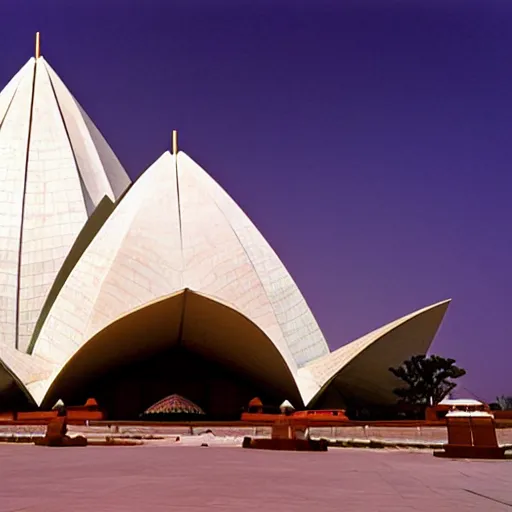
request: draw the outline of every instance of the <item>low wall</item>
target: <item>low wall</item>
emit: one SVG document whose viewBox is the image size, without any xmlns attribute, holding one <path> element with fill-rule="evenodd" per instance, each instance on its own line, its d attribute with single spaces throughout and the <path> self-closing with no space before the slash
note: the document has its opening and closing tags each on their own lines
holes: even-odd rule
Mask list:
<svg viewBox="0 0 512 512">
<path fill-rule="evenodd" d="M 270 437 L 271 430 L 270 426 L 206 426 L 191 426 L 119 425 L 102 424 L 93 426 L 75 425 L 68 425 L 69 435 L 83 435 L 91 439 L 108 436 L 146 439 L 155 438 L 170 438 L 180 436 L 196 436 L 210 432 L 217 437 L 243 438 L 244 436 L 259 437 Z M 310 436 L 315 439 L 323 438 L 333 441 L 380 441 L 408 444 L 443 444 L 447 442 L 447 427 L 435 426 L 417 426 L 411 427 L 379 426 L 369 425 L 322 427 L 310 427 Z M 0 425 L 0 437 L 11 436 L 43 436 L 46 430 L 46 425 Z M 497 432 L 498 441 L 500 445 L 512 445 L 512 428 L 499 428 Z"/>
<path fill-rule="evenodd" d="M 503 411 L 492 411 L 493 416 L 494 416 L 497 421 L 504 420 L 512 421 L 512 410 L 507 410 Z"/>
<path fill-rule="evenodd" d="M 337 427 L 323 427 L 310 429 L 311 436 L 317 438 L 321 437 L 335 441 L 348 441 L 353 440 L 372 441 L 381 441 L 401 443 L 420 444 L 443 444 L 447 443 L 447 427 L 441 427 L 422 426 L 412 427 L 379 427 L 368 425 L 367 426 Z M 499 445 L 512 445 L 512 428 L 500 428 L 496 430 Z"/>
</svg>

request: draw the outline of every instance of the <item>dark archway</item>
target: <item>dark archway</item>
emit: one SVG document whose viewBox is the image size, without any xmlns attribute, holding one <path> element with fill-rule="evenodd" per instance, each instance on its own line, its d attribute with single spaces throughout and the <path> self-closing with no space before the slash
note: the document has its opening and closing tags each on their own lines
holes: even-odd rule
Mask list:
<svg viewBox="0 0 512 512">
<path fill-rule="evenodd" d="M 23 411 L 32 409 L 35 407 L 35 403 L 23 386 L 11 372 L 0 362 L 0 412 L 15 411 Z"/>
<path fill-rule="evenodd" d="M 201 356 L 187 349 L 176 347 L 128 364 L 123 364 L 109 371 L 82 379 L 79 386 L 63 389 L 60 396 L 66 404 L 83 404 L 88 397 L 93 396 L 107 413 L 108 419 L 129 420 L 138 420 L 144 410 L 166 396 L 176 393 L 187 398 L 201 407 L 207 413 L 201 420 L 238 420 L 242 409 L 254 396 L 261 395 L 265 403 L 279 404 L 284 399 L 284 395 L 271 390 L 224 365 Z"/>
<path fill-rule="evenodd" d="M 237 311 L 228 306 L 203 295 L 187 290 L 138 309 L 112 323 L 92 338 L 73 356 L 52 384 L 41 405 L 48 409 L 60 398 L 67 404 L 79 404 L 87 397 L 94 396 L 111 417 L 117 419 L 134 419 L 146 408 L 164 396 L 174 393 L 180 394 L 199 404 L 212 419 L 239 417 L 241 409 L 257 394 L 270 403 L 279 403 L 288 398 L 299 408 L 302 404 L 295 381 L 285 361 L 270 339 L 252 322 Z"/>
</svg>

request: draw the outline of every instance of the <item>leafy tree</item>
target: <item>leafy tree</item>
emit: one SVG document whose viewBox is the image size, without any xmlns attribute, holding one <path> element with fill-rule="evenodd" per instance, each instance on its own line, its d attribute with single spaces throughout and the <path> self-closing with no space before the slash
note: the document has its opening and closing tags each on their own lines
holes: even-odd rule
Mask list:
<svg viewBox="0 0 512 512">
<path fill-rule="evenodd" d="M 499 406 L 501 410 L 512 410 L 512 396 L 499 396 L 501 397 L 497 397 L 496 401 Z"/>
<path fill-rule="evenodd" d="M 453 390 L 457 384 L 451 380 L 456 379 L 466 374 L 465 370 L 456 366 L 454 359 L 448 359 L 434 355 L 430 356 L 420 355 L 416 355 L 405 361 L 397 368 L 388 368 L 391 373 L 406 383 L 407 387 L 395 388 L 394 393 L 404 402 L 410 404 L 427 406 L 437 404 Z"/>
</svg>

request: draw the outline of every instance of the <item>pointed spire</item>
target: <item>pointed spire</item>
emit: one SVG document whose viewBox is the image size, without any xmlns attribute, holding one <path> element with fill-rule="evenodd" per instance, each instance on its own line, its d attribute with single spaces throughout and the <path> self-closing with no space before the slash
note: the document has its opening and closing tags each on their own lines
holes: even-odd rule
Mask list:
<svg viewBox="0 0 512 512">
<path fill-rule="evenodd" d="M 40 32 L 36 32 L 35 49 L 35 57 L 37 60 L 40 56 Z"/>
<path fill-rule="evenodd" d="M 173 130 L 172 133 L 172 153 L 173 155 L 177 155 L 178 151 L 178 135 L 177 130 Z"/>
</svg>

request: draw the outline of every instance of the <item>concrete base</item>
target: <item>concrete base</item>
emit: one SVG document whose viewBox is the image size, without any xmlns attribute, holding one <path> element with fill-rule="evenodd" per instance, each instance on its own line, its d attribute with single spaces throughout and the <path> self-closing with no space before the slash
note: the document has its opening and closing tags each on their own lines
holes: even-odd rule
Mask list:
<svg viewBox="0 0 512 512">
<path fill-rule="evenodd" d="M 268 450 L 293 451 L 309 451 L 320 452 L 327 451 L 328 443 L 324 440 L 312 440 L 290 439 L 275 439 L 261 438 L 254 439 L 246 436 L 243 441 L 243 448 L 248 448 Z"/>
<path fill-rule="evenodd" d="M 61 437 L 44 437 L 40 439 L 35 439 L 34 444 L 38 446 L 61 447 L 74 447 L 78 446 L 82 447 L 87 446 L 87 439 L 82 436 L 77 436 L 72 438 L 67 436 Z"/>
<path fill-rule="evenodd" d="M 506 459 L 507 457 L 505 453 L 506 448 L 502 447 L 481 447 L 467 446 L 445 445 L 443 451 L 434 451 L 433 454 L 436 457 L 453 458 L 476 459 Z"/>
</svg>

